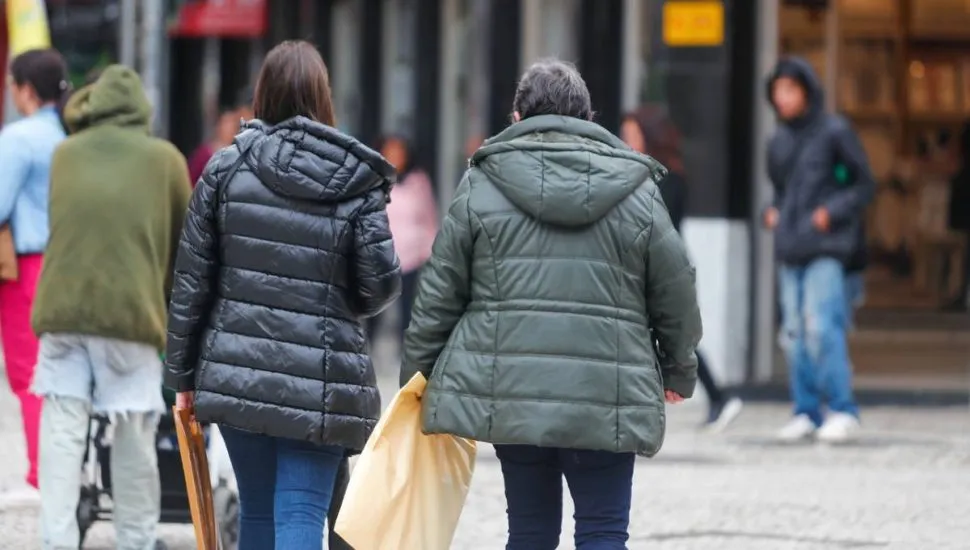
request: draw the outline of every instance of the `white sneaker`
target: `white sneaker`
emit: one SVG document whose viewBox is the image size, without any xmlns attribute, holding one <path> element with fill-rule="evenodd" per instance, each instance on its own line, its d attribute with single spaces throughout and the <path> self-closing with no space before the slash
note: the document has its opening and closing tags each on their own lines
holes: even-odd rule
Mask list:
<svg viewBox="0 0 970 550">
<path fill-rule="evenodd" d="M 808 415 L 802 414 L 794 417 L 778 432 L 777 436 L 779 440 L 786 442 L 794 442 L 811 438 L 816 433 L 816 425 Z"/>
<path fill-rule="evenodd" d="M 828 443 L 842 443 L 854 440 L 861 426 L 859 420 L 855 416 L 844 413 L 832 413 L 826 419 L 824 423 L 817 433 L 818 440 Z"/>
<path fill-rule="evenodd" d="M 723 431 L 736 419 L 743 409 L 743 402 L 740 398 L 732 397 L 723 403 L 714 405 L 709 414 L 708 420 L 705 426 L 705 430 L 710 433 L 719 433 Z"/>
</svg>

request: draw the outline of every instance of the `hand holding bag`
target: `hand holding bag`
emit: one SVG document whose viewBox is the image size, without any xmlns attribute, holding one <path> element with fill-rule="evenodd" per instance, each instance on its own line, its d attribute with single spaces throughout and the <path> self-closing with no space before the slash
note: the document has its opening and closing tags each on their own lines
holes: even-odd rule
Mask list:
<svg viewBox="0 0 970 550">
<path fill-rule="evenodd" d="M 370 437 L 353 471 L 335 527 L 336 532 L 355 550 L 449 550 L 469 488 L 476 458 L 476 442 L 450 435 L 424 435 L 421 428 L 421 396 L 427 384 L 423 374 L 417 373 L 396 395 Z"/>
</svg>

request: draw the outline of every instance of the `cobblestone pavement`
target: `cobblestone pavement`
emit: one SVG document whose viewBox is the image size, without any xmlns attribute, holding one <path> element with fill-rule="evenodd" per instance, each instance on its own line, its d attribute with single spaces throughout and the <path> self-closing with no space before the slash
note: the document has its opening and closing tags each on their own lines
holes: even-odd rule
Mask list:
<svg viewBox="0 0 970 550">
<path fill-rule="evenodd" d="M 749 405 L 732 429 L 720 436 L 701 435 L 694 428 L 704 409 L 699 402 L 672 409 L 666 447 L 655 460 L 642 460 L 637 469 L 630 549 L 717 550 L 967 549 L 970 533 L 970 408 L 918 409 L 881 408 L 864 411 L 865 433 L 859 442 L 842 448 L 813 445 L 782 446 L 771 442 L 771 433 L 788 415 L 783 405 Z M 38 549 L 36 513 L 39 499 L 20 482 L 25 467 L 16 403 L 5 386 L 0 387 L 0 549 Z M 482 446 L 472 489 L 453 548 L 471 550 L 502 549 L 506 527 L 501 473 L 492 449 Z M 194 549 L 189 527 L 168 524 L 160 532 L 172 550 Z M 113 534 L 109 523 L 94 526 L 85 549 L 113 549 Z M 563 548 L 572 548 L 569 520 L 564 524 Z M 383 376 L 382 387 L 392 392 L 396 380 Z"/>
</svg>

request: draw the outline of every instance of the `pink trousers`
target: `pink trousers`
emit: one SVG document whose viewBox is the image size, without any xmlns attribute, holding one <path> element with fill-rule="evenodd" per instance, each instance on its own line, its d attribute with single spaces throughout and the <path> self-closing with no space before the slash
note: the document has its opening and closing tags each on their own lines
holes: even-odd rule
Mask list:
<svg viewBox="0 0 970 550">
<path fill-rule="evenodd" d="M 29 463 L 27 482 L 37 488 L 39 428 L 42 404 L 42 399 L 30 391 L 38 355 L 38 339 L 31 327 L 31 311 L 41 270 L 43 257 L 40 253 L 18 256 L 18 281 L 5 281 L 0 284 L 0 331 L 7 375 L 10 387 L 20 403 Z"/>
</svg>

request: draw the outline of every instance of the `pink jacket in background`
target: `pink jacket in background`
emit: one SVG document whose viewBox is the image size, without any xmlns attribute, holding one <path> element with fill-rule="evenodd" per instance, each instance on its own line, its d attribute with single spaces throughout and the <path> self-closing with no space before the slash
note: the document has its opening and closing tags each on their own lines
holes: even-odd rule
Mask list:
<svg viewBox="0 0 970 550">
<path fill-rule="evenodd" d="M 412 170 L 392 188 L 387 211 L 395 249 L 399 259 L 402 272 L 407 273 L 420 268 L 431 256 L 432 245 L 438 229 L 438 219 L 433 188 L 427 174 L 420 170 Z"/>
</svg>

